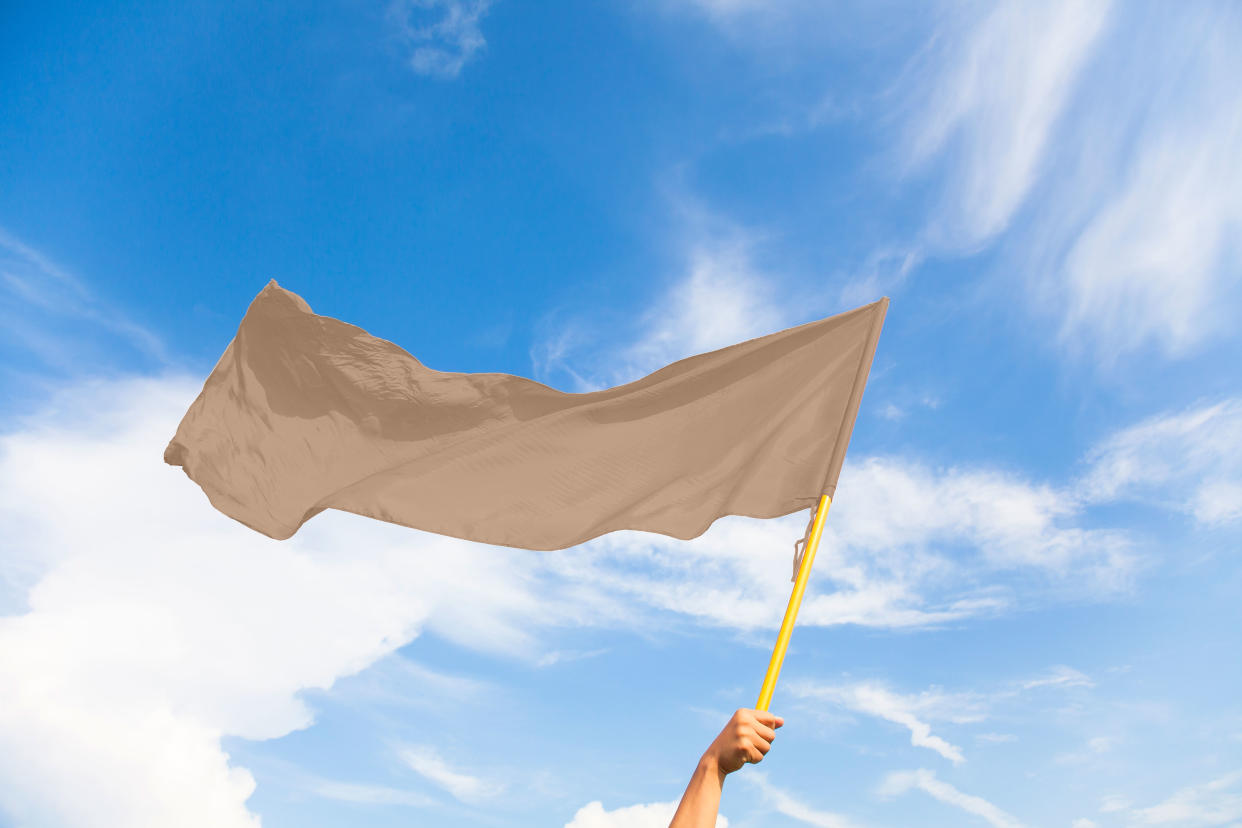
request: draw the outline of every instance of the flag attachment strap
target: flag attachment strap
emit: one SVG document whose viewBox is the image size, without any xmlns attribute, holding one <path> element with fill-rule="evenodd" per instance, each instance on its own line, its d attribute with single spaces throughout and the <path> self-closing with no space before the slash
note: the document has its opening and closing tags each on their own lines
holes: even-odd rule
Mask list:
<svg viewBox="0 0 1242 828">
<path fill-rule="evenodd" d="M 807 524 L 802 538 L 795 541 L 791 582 L 796 582 L 797 577 L 805 550 L 805 546 L 808 541 L 814 525 L 817 512 L 814 508 L 810 510 Z"/>
</svg>

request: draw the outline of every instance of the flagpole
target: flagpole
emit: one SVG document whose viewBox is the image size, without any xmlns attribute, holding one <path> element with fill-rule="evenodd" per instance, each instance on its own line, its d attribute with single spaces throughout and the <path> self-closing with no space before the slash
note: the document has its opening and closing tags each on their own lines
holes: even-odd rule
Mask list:
<svg viewBox="0 0 1242 828">
<path fill-rule="evenodd" d="M 803 596 L 831 502 L 830 496 L 822 494 L 804 549 L 801 561 L 785 614 L 761 689 L 755 710 L 767 710 L 780 672 Z"/>
</svg>

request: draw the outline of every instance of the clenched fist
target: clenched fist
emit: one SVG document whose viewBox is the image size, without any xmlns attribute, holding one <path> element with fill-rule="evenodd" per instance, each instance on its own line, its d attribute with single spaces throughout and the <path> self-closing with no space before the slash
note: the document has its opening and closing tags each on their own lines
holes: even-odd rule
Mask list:
<svg viewBox="0 0 1242 828">
<path fill-rule="evenodd" d="M 784 724 L 783 718 L 764 711 L 739 708 L 702 756 L 670 824 L 670 828 L 713 828 L 716 824 L 721 794 L 726 775 L 740 769 L 745 763 L 758 763 L 769 750 L 775 737 L 775 730 Z"/>
<path fill-rule="evenodd" d="M 758 711 L 750 709 L 738 709 L 704 754 L 703 760 L 712 763 L 718 770 L 722 777 L 739 769 L 746 763 L 758 763 L 767 754 L 775 737 L 775 729 L 781 727 L 784 723 L 782 718 L 766 711 Z"/>
</svg>

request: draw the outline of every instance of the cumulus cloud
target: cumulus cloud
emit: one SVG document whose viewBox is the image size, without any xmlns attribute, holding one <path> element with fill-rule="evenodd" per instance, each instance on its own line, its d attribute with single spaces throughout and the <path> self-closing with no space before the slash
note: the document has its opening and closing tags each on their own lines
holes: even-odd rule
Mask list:
<svg viewBox="0 0 1242 828">
<path fill-rule="evenodd" d="M 925 769 L 910 771 L 901 771 L 889 774 L 879 786 L 878 793 L 882 796 L 897 796 L 916 789 L 924 792 L 940 801 L 961 809 L 985 821 L 996 828 L 1021 828 L 1022 823 L 990 802 L 980 797 L 964 793 L 952 785 L 937 778 L 935 772 Z"/>
<path fill-rule="evenodd" d="M 394 23 L 401 38 L 410 49 L 409 64 L 413 70 L 421 74 L 445 78 L 456 78 L 466 64 L 485 48 L 486 42 L 479 28 L 480 21 L 490 7 L 492 0 L 397 0 L 389 8 L 389 17 Z"/>
<path fill-rule="evenodd" d="M 559 605 L 542 602 L 520 553 L 427 536 L 346 515 L 331 515 L 291 541 L 275 543 L 217 514 L 178 471 L 162 464 L 162 446 L 196 391 L 197 382 L 175 379 L 90 384 L 63 395 L 39 417 L 0 438 L 0 525 L 4 525 L 6 552 L 0 564 L 8 598 L 0 624 L 0 800 L 19 823 L 85 826 L 258 826 L 245 804 L 255 780 L 222 750 L 221 738 L 271 739 L 310 725 L 314 718 L 299 691 L 331 687 L 338 679 L 361 671 L 427 629 L 443 627 L 465 646 L 538 655 L 533 633 Z"/>
<path fill-rule="evenodd" d="M 579 809 L 565 828 L 667 828 L 677 808 L 678 802 L 669 802 L 633 805 L 609 811 L 604 809 L 602 802 L 593 801 Z M 718 816 L 715 824 L 716 828 L 728 828 L 728 819 L 723 816 Z"/>
</svg>

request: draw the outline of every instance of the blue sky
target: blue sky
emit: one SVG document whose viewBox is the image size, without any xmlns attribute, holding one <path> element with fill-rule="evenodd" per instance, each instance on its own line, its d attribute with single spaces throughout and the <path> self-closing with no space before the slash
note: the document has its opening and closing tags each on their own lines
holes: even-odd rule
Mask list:
<svg viewBox="0 0 1242 828">
<path fill-rule="evenodd" d="M 773 706 L 787 721 L 768 759 L 729 778 L 721 813 L 736 826 L 1225 826 L 1242 824 L 1242 558 L 1242 153 L 1242 15 L 1232 3 L 822 3 L 799 0 L 637 0 L 625 3 L 346 0 L 245 9 L 204 2 L 73 5 L 53 1 L 0 10 L 0 826 L 664 826 L 700 753 L 735 708 L 753 704 L 788 591 L 790 556 L 806 515 L 763 521 L 728 517 L 692 543 L 621 532 L 557 554 L 492 548 L 325 512 L 288 542 L 272 542 L 218 515 L 161 450 L 255 294 L 273 277 L 324 312 L 394 341 L 437 370 L 513 372 L 574 392 L 624 382 L 670 361 L 890 296 L 892 305 L 814 576 Z"/>
</svg>

